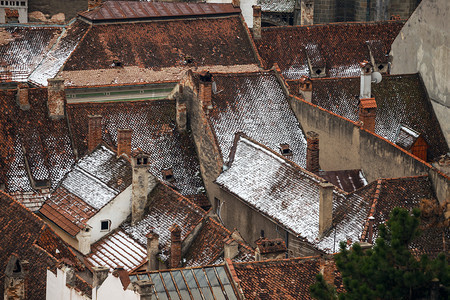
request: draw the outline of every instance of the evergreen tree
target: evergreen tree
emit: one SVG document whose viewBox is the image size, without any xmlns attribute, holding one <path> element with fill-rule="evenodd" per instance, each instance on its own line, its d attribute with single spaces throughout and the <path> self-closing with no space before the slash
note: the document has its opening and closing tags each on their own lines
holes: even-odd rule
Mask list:
<svg viewBox="0 0 450 300">
<path fill-rule="evenodd" d="M 379 229 L 379 235 L 372 249 L 363 251 L 359 244 L 354 244 L 351 250 L 347 249 L 345 243 L 341 243 L 340 252 L 335 258 L 337 266 L 342 275 L 344 286 L 346 292 L 339 295 L 339 299 L 425 299 L 431 297 L 433 284 L 440 284 L 441 288 L 435 292 L 440 293 L 440 299 L 447 299 L 450 291 L 450 268 L 446 256 L 442 254 L 432 261 L 425 256 L 418 260 L 410 253 L 408 246 L 413 239 L 419 235 L 420 211 L 416 208 L 411 215 L 406 209 L 394 208 L 386 225 L 381 225 Z M 334 299 L 327 296 L 322 297 L 316 289 L 328 290 L 327 284 L 318 280 L 311 288 L 311 295 L 317 299 Z"/>
</svg>

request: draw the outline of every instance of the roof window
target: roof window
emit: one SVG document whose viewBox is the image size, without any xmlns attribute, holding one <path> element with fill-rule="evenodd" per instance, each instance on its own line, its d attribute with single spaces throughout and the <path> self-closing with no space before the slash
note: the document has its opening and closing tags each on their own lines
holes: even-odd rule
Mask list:
<svg viewBox="0 0 450 300">
<path fill-rule="evenodd" d="M 114 59 L 113 62 L 112 66 L 115 67 L 121 67 L 123 66 L 121 61 L 117 59 Z"/>
<path fill-rule="evenodd" d="M 292 156 L 292 152 L 290 148 L 289 144 L 280 144 L 280 150 L 282 155 L 287 156 Z"/>
<path fill-rule="evenodd" d="M 102 220 L 101 223 L 101 231 L 108 231 L 110 230 L 111 222 L 110 220 Z"/>
<path fill-rule="evenodd" d="M 162 172 L 163 179 L 167 181 L 171 181 L 170 182 L 175 180 L 173 173 L 173 169 L 171 168 L 166 168 L 168 169 L 163 169 Z"/>
</svg>

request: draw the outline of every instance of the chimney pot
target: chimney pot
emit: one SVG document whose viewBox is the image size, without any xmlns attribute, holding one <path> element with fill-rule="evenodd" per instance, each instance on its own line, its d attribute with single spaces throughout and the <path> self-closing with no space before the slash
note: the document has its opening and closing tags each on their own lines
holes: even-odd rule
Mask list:
<svg viewBox="0 0 450 300">
<path fill-rule="evenodd" d="M 123 154 L 127 155 L 129 158 L 131 154 L 131 150 L 132 130 L 130 129 L 118 129 L 117 148 L 117 156 L 121 156 Z"/>
<path fill-rule="evenodd" d="M 65 115 L 65 101 L 66 97 L 64 83 L 64 79 L 57 77 L 48 79 L 48 99 L 47 103 L 49 112 L 49 117 L 53 119 L 62 119 Z"/>
<path fill-rule="evenodd" d="M 181 258 L 181 229 L 177 224 L 173 224 L 169 230 L 170 230 L 171 234 L 171 241 L 170 268 L 177 268 L 180 266 Z"/>
<path fill-rule="evenodd" d="M 92 151 L 101 143 L 102 139 L 102 116 L 98 115 L 89 115 L 88 118 L 89 118 L 88 123 L 88 151 L 90 152 Z"/>
<path fill-rule="evenodd" d="M 29 98 L 28 85 L 24 83 L 20 83 L 17 87 L 17 100 L 19 104 L 20 109 L 23 110 L 28 110 L 30 109 Z"/>
<path fill-rule="evenodd" d="M 200 74 L 199 94 L 199 98 L 203 108 L 210 109 L 212 109 L 212 75 L 207 71 L 202 71 Z"/>
<path fill-rule="evenodd" d="M 299 90 L 300 93 L 306 101 L 311 102 L 312 102 L 312 83 L 311 79 L 304 75 L 303 74 L 299 82 L 300 83 Z"/>
<path fill-rule="evenodd" d="M 261 20 L 261 6 L 257 5 L 254 5 L 252 6 L 253 10 L 253 35 L 254 39 L 261 39 L 262 35 Z"/>
<path fill-rule="evenodd" d="M 319 136 L 316 132 L 310 131 L 309 133 L 308 131 L 306 135 L 307 145 L 306 168 L 308 171 L 313 172 L 319 172 L 320 168 L 319 161 Z"/>
<path fill-rule="evenodd" d="M 232 0 L 232 4 L 234 8 L 235 7 L 236 9 L 236 7 L 240 7 L 240 0 Z"/>
<path fill-rule="evenodd" d="M 371 244 L 373 243 L 373 230 L 374 222 L 375 218 L 372 216 L 371 216 L 367 219 L 369 219 L 369 226 L 368 230 L 369 228 L 368 237 L 368 243 Z"/>
<path fill-rule="evenodd" d="M 373 68 L 372 64 L 365 60 L 365 61 L 361 62 L 360 65 L 361 70 L 360 89 L 360 99 L 365 98 L 371 98 L 371 88 L 372 76 Z"/>
<path fill-rule="evenodd" d="M 333 199 L 333 195 L 334 185 L 328 182 L 324 182 L 319 184 L 319 192 L 320 196 L 319 203 L 319 236 L 321 236 L 328 230 L 332 227 L 332 219 Z"/>
</svg>

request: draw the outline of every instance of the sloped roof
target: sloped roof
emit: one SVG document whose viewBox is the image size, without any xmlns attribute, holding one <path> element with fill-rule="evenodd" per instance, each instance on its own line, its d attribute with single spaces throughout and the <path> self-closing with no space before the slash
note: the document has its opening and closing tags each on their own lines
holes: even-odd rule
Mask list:
<svg viewBox="0 0 450 300">
<path fill-rule="evenodd" d="M 306 165 L 306 140 L 299 124 L 291 108 L 280 84 L 273 72 L 257 72 L 253 73 L 223 74 L 213 74 L 213 79 L 215 83 L 217 92 L 212 94 L 212 103 L 213 107 L 208 116 L 220 146 L 224 161 L 227 161 L 233 142 L 235 133 L 241 131 L 252 138 L 276 151 L 280 151 L 280 144 L 288 144 L 293 154 L 288 158 L 302 166 Z"/>
<path fill-rule="evenodd" d="M 358 170 L 349 170 L 327 171 L 320 171 L 315 174 L 330 182 L 334 185 L 345 191 L 349 193 L 357 190 L 366 185 L 367 185 L 367 181 L 363 172 L 359 168 Z"/>
<path fill-rule="evenodd" d="M 110 234 L 104 237 L 91 246 L 91 251 L 85 258 L 88 264 L 93 267 L 106 266 L 112 270 L 121 265 L 126 271 L 130 271 L 141 265 L 143 262 L 147 261 L 147 249 L 139 244 L 121 229 L 119 229 L 114 231 Z"/>
<path fill-rule="evenodd" d="M 61 34 L 62 28 L 59 26 L 35 26 L 31 27 L 17 26 L 9 26 L 0 28 L 0 81 L 26 81 L 29 75 L 44 57 L 57 38 Z"/>
<path fill-rule="evenodd" d="M 55 77 L 72 52 L 73 52 L 80 41 L 89 29 L 89 25 L 81 21 L 77 20 L 74 23 L 63 29 L 61 34 L 50 50 L 45 53 L 43 59 L 31 73 L 28 79 L 31 82 L 37 85 L 43 86 L 47 86 L 47 79 Z"/>
<path fill-rule="evenodd" d="M 450 229 L 444 225 L 444 217 L 440 208 L 439 203 L 435 196 L 431 181 L 427 175 L 419 176 L 388 179 L 380 179 L 374 185 L 376 189 L 372 188 L 370 193 L 366 194 L 370 202 L 370 211 L 367 217 L 374 216 L 374 241 L 378 234 L 378 226 L 384 223 L 389 219 L 389 215 L 394 207 L 401 207 L 410 210 L 414 208 L 421 208 L 421 204 L 424 199 L 432 205 L 436 207 L 438 211 L 427 217 L 425 211 L 422 212 L 421 223 L 419 228 L 423 233 L 411 243 L 410 247 L 414 254 L 418 256 L 425 254 L 434 257 L 439 253 L 443 251 L 450 242 Z M 368 236 L 367 232 L 368 222 L 366 218 L 363 240 L 366 241 Z"/>
<path fill-rule="evenodd" d="M 209 217 L 207 217 L 200 231 L 195 238 L 188 251 L 183 257 L 185 260 L 184 266 L 189 267 L 202 266 L 206 265 L 223 263 L 224 261 L 223 257 L 224 247 L 224 240 L 232 235 L 232 233 L 222 225 L 213 219 Z M 254 252 L 252 248 L 245 243 L 238 241 L 239 254 L 232 260 L 235 261 L 249 261 L 254 260 Z"/>
<path fill-rule="evenodd" d="M 316 276 L 321 270 L 323 263 L 320 257 L 309 257 L 307 258 L 297 258 L 277 260 L 269 260 L 244 263 L 233 263 L 234 269 L 239 280 L 239 284 L 243 291 L 245 299 L 312 299 L 310 295 L 309 287 L 316 282 Z M 327 268 L 330 268 L 334 278 L 334 284 L 338 291 L 342 291 L 342 280 L 333 261 L 329 260 Z"/>
<path fill-rule="evenodd" d="M 150 155 L 150 172 L 163 181 L 161 170 L 172 167 L 175 180 L 172 184 L 184 195 L 196 195 L 203 186 L 202 180 L 198 173 L 200 169 L 193 143 L 188 133 L 180 133 L 175 127 L 176 114 L 174 101 L 166 100 L 151 101 L 125 102 L 97 103 L 69 104 L 67 110 L 76 149 L 80 154 L 87 153 L 88 115 L 101 115 L 103 127 L 103 141 L 112 146 L 117 146 L 117 129 L 131 128 L 133 132 L 131 144 L 132 148 L 140 148 Z"/>
<path fill-rule="evenodd" d="M 49 269 L 54 272 L 59 264 L 63 262 L 74 267 L 79 270 L 83 268 L 80 262 L 71 248 L 63 241 L 38 217 L 19 203 L 1 191 L 0 192 L 0 221 L 2 225 L 0 229 L 0 234 L 2 242 L 0 249 L 0 267 L 4 271 L 10 258 L 14 255 L 21 261 L 27 260 L 29 271 L 27 275 L 27 294 L 37 298 L 45 299 L 47 271 Z M 4 295 L 4 287 L 5 271 L 0 272 L 0 293 Z"/>
<path fill-rule="evenodd" d="M 65 119 L 53 120 L 49 118 L 47 104 L 47 89 L 38 88 L 34 89 L 29 88 L 29 98 L 30 110 L 21 110 L 16 102 L 16 90 L 4 90 L 0 91 L 0 137 L 1 142 L 0 149 L 0 181 L 6 185 L 6 192 L 17 194 L 26 193 L 31 197 L 35 194 L 37 202 L 43 200 L 40 190 L 34 190 L 27 172 L 27 164 L 30 169 L 30 175 L 35 180 L 44 180 L 50 182 L 50 188 L 55 188 L 59 182 L 70 169 L 75 161 L 70 138 L 69 129 Z M 33 202 L 33 207 L 37 204 Z"/>
<path fill-rule="evenodd" d="M 231 276 L 225 266 L 212 266 L 177 269 L 131 274 L 130 278 L 131 282 L 135 282 L 139 280 L 151 280 L 153 284 L 151 293 L 160 299 L 225 299 L 236 300 L 241 298 L 236 290 Z"/>
<path fill-rule="evenodd" d="M 377 106 L 375 132 L 376 133 L 394 143 L 397 141 L 397 135 L 401 126 L 406 126 L 421 134 L 429 145 L 428 154 L 429 159 L 434 159 L 448 152 L 449 149 L 425 88 L 419 74 L 412 74 L 408 75 L 384 75 L 382 81 L 377 84 L 372 84 L 372 95 L 375 99 Z M 352 78 L 318 79 L 312 79 L 312 103 L 354 121 L 359 121 L 358 108 L 360 81 L 359 77 Z M 291 92 L 297 94 L 295 87 L 291 87 Z"/>
<path fill-rule="evenodd" d="M 154 2 L 128 1 L 105 1 L 99 6 L 89 11 L 79 12 L 78 15 L 92 22 L 118 20 L 122 21 L 136 19 L 154 19 L 176 17 L 198 17 L 210 15 L 237 14 L 241 13 L 239 7 L 234 8 L 232 4 L 228 3 L 221 4 L 217 3 L 176 3 Z"/>
<path fill-rule="evenodd" d="M 100 146 L 91 153 L 80 159 L 71 171 L 66 174 L 65 178 L 61 181 L 60 185 L 52 194 L 40 210 L 40 213 L 70 234 L 74 236 L 84 227 L 89 219 L 99 210 L 113 199 L 131 184 L 131 165 L 127 160 L 122 157 L 117 158 L 116 153 L 104 146 Z"/>
<path fill-rule="evenodd" d="M 169 254 L 170 242 L 170 232 L 169 228 L 176 223 L 181 229 L 181 237 L 183 241 L 186 235 L 198 225 L 206 215 L 205 211 L 177 192 L 163 183 L 159 183 L 152 191 L 149 195 L 150 204 L 148 210 L 142 220 L 133 225 L 128 220 L 120 227 L 142 246 L 146 247 L 147 243 L 146 235 L 152 231 L 159 235 L 159 243 L 162 249 L 161 259 L 165 260 Z"/>
<path fill-rule="evenodd" d="M 259 211 L 264 215 L 277 222 L 296 235 L 315 245 L 319 232 L 319 183 L 324 182 L 324 180 L 289 161 L 282 156 L 270 150 L 266 147 L 239 134 L 233 150 L 234 156 L 231 166 L 216 179 L 216 183 L 226 190 L 237 196 L 246 203 Z M 345 203 L 344 191 L 335 190 L 333 196 L 333 204 L 334 210 Z M 322 249 L 332 250 L 328 242 L 320 245 Z"/>
<path fill-rule="evenodd" d="M 239 16 L 233 16 L 222 18 L 183 19 L 179 20 L 164 20 L 156 22 L 145 22 L 97 25 L 92 27 L 64 65 L 64 71 L 107 69 L 114 69 L 113 60 L 119 61 L 124 68 L 134 66 L 157 70 L 167 67 L 175 67 L 179 66 L 188 68 L 212 65 L 257 64 L 257 62 L 244 26 Z"/>
<path fill-rule="evenodd" d="M 392 43 L 404 25 L 404 21 L 386 21 L 382 22 L 346 23 L 338 23 L 304 26 L 268 27 L 262 29 L 262 38 L 254 41 L 266 68 L 270 68 L 273 64 L 277 62 L 286 79 L 298 79 L 303 75 L 309 75 L 308 56 L 313 62 L 317 56 L 322 57 L 325 63 L 327 77 L 343 77 L 356 76 L 360 74 L 359 62 L 366 60 L 370 61 L 370 54 L 366 41 L 379 41 L 376 51 L 383 51 L 382 55 L 375 53 L 375 57 L 386 56 L 389 52 Z M 309 48 L 316 50 L 307 54 Z"/>
</svg>

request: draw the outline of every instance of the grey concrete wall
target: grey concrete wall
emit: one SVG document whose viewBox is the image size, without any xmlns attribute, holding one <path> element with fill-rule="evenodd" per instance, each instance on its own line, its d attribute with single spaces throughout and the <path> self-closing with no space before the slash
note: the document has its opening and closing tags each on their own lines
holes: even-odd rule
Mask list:
<svg viewBox="0 0 450 300">
<path fill-rule="evenodd" d="M 420 72 L 430 97 L 437 104 L 433 104 L 448 144 L 450 141 L 450 122 L 448 117 L 450 113 L 450 1 L 446 0 L 423 0 L 411 16 L 392 45 L 391 52 L 392 59 L 391 74 L 406 74 Z"/>
<path fill-rule="evenodd" d="M 393 178 L 429 174 L 437 196 L 441 204 L 449 199 L 449 178 L 433 169 L 430 165 L 419 160 L 390 142 L 365 130 L 361 129 L 357 124 L 318 107 L 298 98 L 290 98 L 291 106 L 305 132 L 312 131 L 319 133 L 320 139 L 320 166 L 324 170 L 362 169 L 369 182 L 382 178 Z"/>
</svg>

